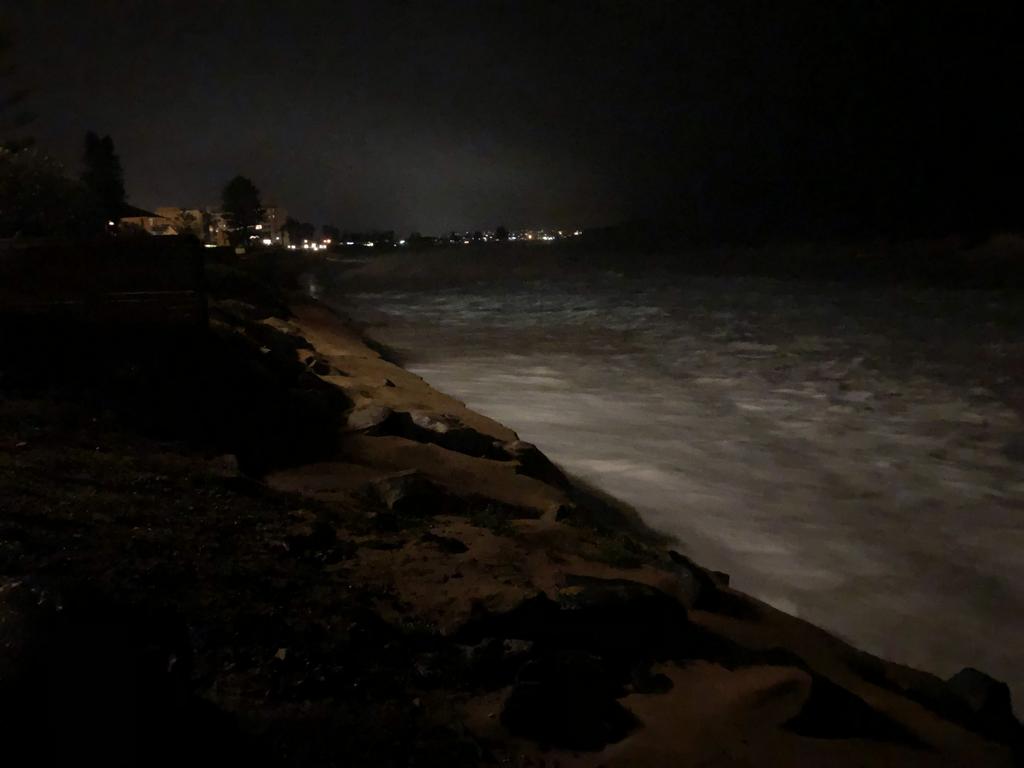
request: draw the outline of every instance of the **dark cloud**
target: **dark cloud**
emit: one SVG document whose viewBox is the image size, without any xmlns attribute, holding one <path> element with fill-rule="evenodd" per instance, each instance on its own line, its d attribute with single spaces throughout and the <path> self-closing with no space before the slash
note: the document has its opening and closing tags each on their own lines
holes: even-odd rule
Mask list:
<svg viewBox="0 0 1024 768">
<path fill-rule="evenodd" d="M 223 180 L 240 171 L 253 177 L 268 197 L 313 221 L 431 231 L 511 224 L 595 224 L 639 216 L 669 216 L 698 232 L 744 236 L 1019 226 L 1022 214 L 1016 187 L 1022 164 L 1020 12 L 1011 4 L 880 3 L 484 2 L 46 2 L 15 0 L 10 4 L 22 77 L 33 87 L 39 141 L 73 162 L 85 129 L 112 133 L 124 160 L 131 200 L 142 205 L 214 202 Z"/>
</svg>

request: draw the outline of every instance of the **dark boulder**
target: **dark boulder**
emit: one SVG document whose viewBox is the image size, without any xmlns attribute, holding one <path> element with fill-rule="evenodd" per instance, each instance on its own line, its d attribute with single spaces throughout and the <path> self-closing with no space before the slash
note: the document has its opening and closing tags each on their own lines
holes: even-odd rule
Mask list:
<svg viewBox="0 0 1024 768">
<path fill-rule="evenodd" d="M 560 488 L 568 488 L 570 484 L 563 472 L 555 465 L 533 444 L 520 440 L 516 440 L 502 445 L 503 452 L 519 463 L 516 469 L 517 473 L 540 480 L 545 483 Z"/>
<path fill-rule="evenodd" d="M 898 723 L 872 707 L 859 697 L 824 677 L 812 673 L 812 681 L 810 693 L 797 715 L 783 725 L 786 729 L 805 737 L 827 739 L 865 739 L 890 742 L 913 746 L 922 746 L 920 741 L 909 731 Z"/>
<path fill-rule="evenodd" d="M 372 434 L 402 437 L 417 442 L 437 445 L 445 449 L 471 456 L 501 460 L 510 460 L 510 456 L 493 437 L 477 431 L 461 423 L 457 418 L 444 414 L 438 415 L 420 411 L 412 412 L 393 412 L 373 427 Z"/>
<path fill-rule="evenodd" d="M 381 405 L 369 405 L 355 408 L 346 415 L 346 428 L 350 431 L 360 431 L 373 430 L 388 420 L 392 414 L 391 409 Z"/>
<path fill-rule="evenodd" d="M 331 365 L 330 361 L 322 355 L 316 353 L 312 353 L 304 356 L 303 363 L 308 371 L 319 376 L 334 375 L 338 375 L 342 373 Z"/>
<path fill-rule="evenodd" d="M 1008 685 L 974 668 L 966 667 L 950 678 L 945 686 L 970 713 L 976 730 L 1004 742 L 1024 745 L 1024 729 L 1014 715 L 1010 691 Z"/>
<path fill-rule="evenodd" d="M 508 684 L 514 680 L 518 671 L 534 652 L 534 644 L 529 641 L 493 638 L 486 638 L 474 645 L 463 646 L 465 677 L 471 686 L 486 689 L 494 689 Z"/>
<path fill-rule="evenodd" d="M 326 520 L 315 520 L 298 523 L 290 527 L 285 538 L 285 544 L 289 554 L 303 559 L 319 561 L 328 565 L 353 557 L 357 548 L 353 542 L 337 538 L 337 529 Z"/>
<path fill-rule="evenodd" d="M 694 583 L 696 595 L 693 607 L 699 609 L 739 618 L 756 618 L 759 613 L 752 602 L 727 588 L 729 584 L 729 575 L 722 572 L 709 570 L 698 565 L 689 558 L 671 549 L 668 556 L 679 574 L 685 574 L 688 581 Z"/>
<path fill-rule="evenodd" d="M 661 656 L 672 653 L 677 643 L 685 638 L 689 627 L 686 609 L 675 599 L 659 589 L 641 583 L 623 579 L 606 579 L 570 574 L 566 575 L 566 588 L 559 593 L 558 600 L 564 614 L 581 629 L 598 635 L 598 643 L 608 649 L 631 649 L 646 648 Z"/>
<path fill-rule="evenodd" d="M 371 492 L 390 512 L 402 517 L 427 517 L 439 514 L 451 513 L 459 507 L 458 499 L 415 470 L 409 470 L 375 481 L 371 486 Z"/>
<path fill-rule="evenodd" d="M 570 574 L 566 578 L 566 586 L 552 598 L 542 593 L 525 600 L 511 610 L 501 614 L 481 613 L 469 621 L 463 629 L 465 637 L 503 637 L 530 640 L 551 648 L 584 649 L 610 657 L 623 658 L 684 658 L 692 630 L 685 607 L 669 595 L 654 587 L 624 579 L 604 579 Z"/>
<path fill-rule="evenodd" d="M 533 740 L 549 746 L 582 750 L 596 750 L 622 739 L 639 724 L 634 715 L 616 700 L 624 691 L 601 658 L 579 651 L 560 651 L 526 663 L 519 672 L 517 682 L 505 702 L 501 716 L 502 723 L 513 735 Z"/>
</svg>

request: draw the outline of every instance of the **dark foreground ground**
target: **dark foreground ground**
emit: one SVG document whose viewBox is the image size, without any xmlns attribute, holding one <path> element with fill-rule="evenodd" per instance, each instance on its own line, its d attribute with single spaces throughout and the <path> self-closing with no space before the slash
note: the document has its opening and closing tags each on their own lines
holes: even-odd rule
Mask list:
<svg viewBox="0 0 1024 768">
<path fill-rule="evenodd" d="M 530 445 L 381 358 L 337 317 L 318 305 L 286 300 L 268 289 L 254 263 L 247 269 L 213 266 L 211 331 L 181 336 L 32 325 L 4 335 L 0 385 L 0 712 L 5 764 L 210 765 L 470 766 L 475 765 L 1013 765 L 1022 741 L 1005 686 L 969 669 L 948 682 L 876 659 L 728 588 L 728 578 L 698 567 L 637 526 L 629 511 L 571 482 Z"/>
</svg>

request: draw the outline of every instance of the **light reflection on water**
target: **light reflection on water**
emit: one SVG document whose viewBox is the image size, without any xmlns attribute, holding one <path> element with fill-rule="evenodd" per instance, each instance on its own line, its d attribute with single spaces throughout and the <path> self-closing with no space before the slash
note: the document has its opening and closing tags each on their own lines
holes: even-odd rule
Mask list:
<svg viewBox="0 0 1024 768">
<path fill-rule="evenodd" d="M 676 536 L 697 560 L 732 573 L 736 587 L 836 632 L 866 650 L 947 676 L 969 663 L 1004 679 L 1024 697 L 1024 660 L 1017 654 L 1024 634 L 1024 428 L 1011 403 L 1021 396 L 1012 366 L 1024 358 L 1020 319 L 997 295 L 853 290 L 755 280 L 689 279 L 679 284 L 604 276 L 587 282 L 364 293 L 347 298 L 347 309 L 372 324 L 375 338 L 399 350 L 410 369 L 537 444 L 559 464 L 635 505 L 651 525 Z"/>
</svg>

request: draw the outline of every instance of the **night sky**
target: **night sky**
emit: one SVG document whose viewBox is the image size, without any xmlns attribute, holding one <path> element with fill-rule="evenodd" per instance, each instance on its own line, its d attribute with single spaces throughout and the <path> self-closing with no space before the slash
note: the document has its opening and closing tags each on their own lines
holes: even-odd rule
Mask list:
<svg viewBox="0 0 1024 768">
<path fill-rule="evenodd" d="M 141 206 L 216 204 L 222 184 L 236 172 L 251 176 L 265 195 L 303 220 L 342 226 L 430 232 L 510 226 L 592 226 L 643 217 L 671 220 L 700 238 L 733 239 L 981 232 L 1024 224 L 1021 138 L 1024 134 L 1022 27 L 1018 3 L 776 2 L 219 2 L 6 0 L 4 7 L 15 38 L 19 80 L 32 88 L 37 142 L 75 168 L 86 129 L 112 134 L 125 166 L 130 201 Z"/>
</svg>

